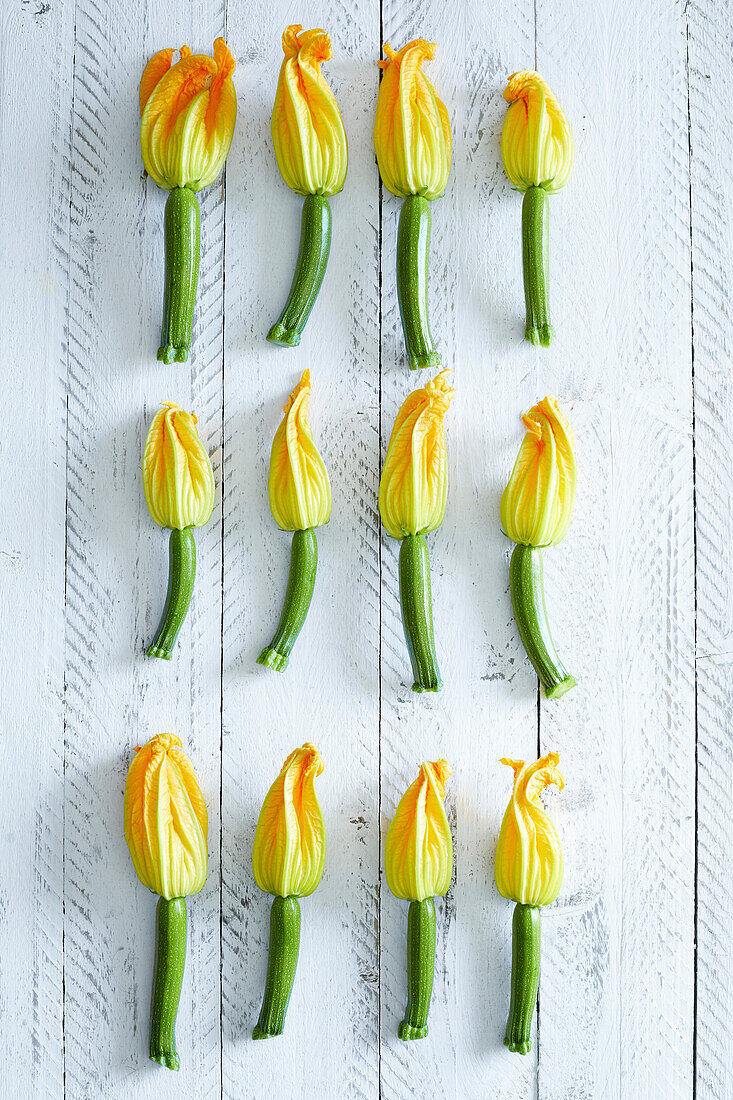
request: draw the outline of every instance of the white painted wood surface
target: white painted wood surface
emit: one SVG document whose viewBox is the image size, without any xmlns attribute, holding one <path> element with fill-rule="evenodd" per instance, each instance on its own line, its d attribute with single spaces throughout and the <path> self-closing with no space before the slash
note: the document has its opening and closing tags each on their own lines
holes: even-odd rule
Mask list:
<svg viewBox="0 0 733 1100">
<path fill-rule="evenodd" d="M 257 5 L 216 0 L 7 0 L 0 13 L 0 258 L 4 427 L 0 458 L 4 521 L 0 541 L 2 672 L 0 999 L 3 1098 L 354 1098 L 729 1099 L 733 1094 L 731 633 L 733 480 L 730 459 L 733 239 L 731 172 L 733 13 L 730 2 L 526 0 L 504 5 L 388 0 Z M 433 208 L 431 320 L 458 392 L 448 417 L 451 486 L 445 523 L 431 538 L 436 627 L 446 690 L 432 699 L 412 695 L 397 601 L 396 545 L 381 534 L 375 505 L 380 464 L 396 409 L 414 384 L 403 360 L 393 272 L 398 201 L 380 189 L 371 143 L 381 41 L 398 46 L 420 34 L 440 43 L 430 71 L 454 123 L 454 165 L 447 193 Z M 163 195 L 144 178 L 138 150 L 137 82 L 147 57 L 166 44 L 206 49 L 223 32 L 238 63 L 239 121 L 225 176 L 202 197 L 203 252 L 192 362 L 166 367 L 154 361 L 160 317 Z M 132 746 L 165 728 L 178 732 L 192 756 L 210 807 L 210 872 L 206 890 L 192 901 L 189 952 L 178 1030 L 183 1071 L 169 1075 L 146 1060 L 155 904 L 135 879 L 122 835 L 122 789 Z M 327 68 L 350 138 L 347 188 L 333 200 L 334 236 L 327 278 L 299 351 L 287 352 L 263 341 L 287 291 L 297 240 L 300 204 L 278 177 L 268 131 L 283 27 L 293 21 L 330 30 L 335 56 Z M 577 512 L 566 541 L 545 558 L 556 635 L 580 685 L 558 704 L 542 701 L 517 639 L 507 591 L 508 545 L 498 529 L 498 500 L 522 435 L 518 415 L 545 392 L 557 392 L 576 427 L 580 479 Z M 251 1043 L 266 967 L 268 902 L 251 879 L 250 851 L 260 801 L 287 751 L 309 737 L 327 761 L 318 786 L 329 832 L 326 878 L 303 908 L 302 954 L 285 1035 L 275 1043 Z M 537 1043 L 524 1060 L 502 1048 L 508 991 L 511 909 L 493 889 L 493 851 L 510 781 L 498 757 L 533 755 L 557 747 L 568 785 L 551 803 L 564 839 L 567 869 L 561 898 L 545 915 Z M 440 911 L 430 1038 L 406 1045 L 395 1038 L 405 996 L 405 908 L 381 885 L 383 832 L 420 758 L 451 760 L 448 805 L 455 832 L 456 879 Z M 523 344 L 519 197 L 508 187 L 498 153 L 506 75 L 535 65 L 556 91 L 576 131 L 576 168 L 566 189 L 551 199 L 552 306 L 559 338 L 548 351 Z M 333 480 L 333 521 L 322 531 L 317 595 L 287 676 L 277 677 L 253 663 L 279 612 L 289 546 L 270 518 L 265 485 L 269 447 L 284 399 L 305 366 L 313 373 L 312 423 Z M 166 539 L 146 515 L 139 461 L 148 421 L 164 398 L 196 411 L 220 487 L 213 519 L 199 534 L 195 603 L 171 665 L 143 659 L 165 586 Z"/>
</svg>

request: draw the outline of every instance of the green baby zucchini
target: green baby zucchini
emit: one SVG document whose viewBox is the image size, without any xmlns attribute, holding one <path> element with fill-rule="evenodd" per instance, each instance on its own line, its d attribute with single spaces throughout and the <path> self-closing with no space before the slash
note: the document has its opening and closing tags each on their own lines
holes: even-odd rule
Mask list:
<svg viewBox="0 0 733 1100">
<path fill-rule="evenodd" d="M 547 698 L 559 698 L 576 685 L 576 680 L 566 670 L 559 657 L 552 638 L 547 617 L 544 594 L 542 551 L 538 548 L 518 544 L 513 551 L 510 564 L 510 590 L 515 619 L 524 648 L 544 688 Z"/>
<path fill-rule="evenodd" d="M 277 322 L 272 326 L 267 335 L 267 340 L 280 346 L 293 347 L 299 345 L 302 334 L 321 287 L 329 256 L 331 236 L 331 215 L 328 199 L 324 195 L 312 194 L 305 197 L 302 213 L 300 245 L 293 279 L 286 304 Z"/>
<path fill-rule="evenodd" d="M 399 220 L 397 247 L 397 294 L 410 369 L 433 368 L 440 366 L 441 358 L 436 350 L 429 326 L 428 303 L 428 273 L 431 226 L 431 209 L 429 200 L 420 195 L 411 195 L 404 199 Z"/>
<path fill-rule="evenodd" d="M 253 1031 L 253 1039 L 263 1039 L 280 1035 L 283 1031 L 285 1018 L 294 982 L 299 953 L 301 915 L 298 898 L 276 896 L 272 902 L 270 920 L 270 938 L 265 991 L 262 1005 L 257 1024 Z"/>
<path fill-rule="evenodd" d="M 191 347 L 193 318 L 200 262 L 200 211 L 196 193 L 187 187 L 175 187 L 170 193 L 165 206 L 165 286 L 161 343 L 156 358 L 166 363 L 186 361 Z"/>
<path fill-rule="evenodd" d="M 263 649 L 257 659 L 257 663 L 281 672 L 286 669 L 292 649 L 307 615 L 314 589 L 318 557 L 318 552 L 315 528 L 293 531 L 290 566 L 285 601 L 276 633 L 270 644 Z"/>
<path fill-rule="evenodd" d="M 404 1017 L 398 1028 L 398 1036 L 405 1041 L 424 1038 L 428 1033 L 428 1016 L 434 978 L 436 935 L 436 917 L 433 897 L 420 901 L 411 901 L 408 914 L 407 951 L 408 986 L 408 1002 Z"/>
<path fill-rule="evenodd" d="M 510 1007 L 504 1042 L 511 1052 L 526 1054 L 531 1050 L 531 1027 L 537 1001 L 539 984 L 541 939 L 541 920 L 539 908 L 517 903 L 514 910 L 512 928 L 512 958 Z"/>
<path fill-rule="evenodd" d="M 157 907 L 157 940 L 150 1043 L 150 1060 L 172 1070 L 179 1070 L 179 1060 L 175 1040 L 175 1026 L 185 966 L 187 929 L 187 913 L 185 896 L 168 900 L 160 896 Z"/>
</svg>

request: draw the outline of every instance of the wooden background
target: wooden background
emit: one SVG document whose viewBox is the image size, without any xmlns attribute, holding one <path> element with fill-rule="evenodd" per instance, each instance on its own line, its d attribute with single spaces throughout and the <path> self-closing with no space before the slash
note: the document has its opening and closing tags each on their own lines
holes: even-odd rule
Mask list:
<svg viewBox="0 0 733 1100">
<path fill-rule="evenodd" d="M 731 458 L 733 7 L 730 0 L 519 0 L 489 4 L 474 0 L 271 0 L 5 0 L 0 15 L 0 281 L 3 412 L 1 443 L 0 624 L 3 652 L 0 969 L 3 1098 L 422 1098 L 730 1100 L 733 1095 L 731 934 L 733 927 L 731 788 L 733 489 Z M 454 164 L 446 196 L 433 207 L 432 326 L 457 385 L 447 424 L 452 479 L 445 522 L 431 539 L 436 628 L 445 689 L 438 697 L 413 696 L 399 616 L 395 543 L 381 534 L 376 507 L 379 467 L 396 410 L 416 379 L 404 364 L 393 274 L 398 201 L 380 188 L 371 142 L 381 43 L 421 36 L 440 43 L 429 73 L 448 106 L 454 130 Z M 155 362 L 161 310 L 164 195 L 144 178 L 138 145 L 137 83 L 148 56 L 167 45 L 205 50 L 223 32 L 237 60 L 238 126 L 224 176 L 202 196 L 203 249 L 193 356 L 185 366 Z M 166 729 L 179 733 L 193 758 L 210 810 L 210 876 L 190 906 L 190 948 L 178 1028 L 182 1072 L 169 1075 L 146 1060 L 155 901 L 136 880 L 122 835 L 122 789 L 133 746 Z M 284 27 L 292 21 L 328 29 L 336 56 L 326 68 L 350 137 L 346 190 L 333 200 L 333 243 L 326 281 L 299 351 L 272 348 L 263 339 L 287 292 L 297 245 L 300 203 L 279 178 L 268 132 Z M 545 703 L 518 643 L 507 588 L 509 545 L 499 530 L 498 501 L 522 436 L 519 414 L 547 392 L 556 392 L 576 428 L 579 483 L 576 515 L 565 542 L 545 557 L 555 637 L 580 686 L 561 702 Z M 284 1037 L 251 1042 L 265 975 L 269 901 L 253 884 L 250 855 L 258 808 L 287 751 L 311 738 L 327 762 L 318 786 L 329 834 L 324 883 L 303 905 L 302 955 Z M 511 779 L 499 756 L 529 757 L 557 748 L 567 788 L 550 799 L 568 863 L 562 894 L 543 918 L 543 960 L 537 1040 L 526 1059 L 504 1051 L 512 909 L 493 888 L 493 853 Z M 447 801 L 455 836 L 456 878 L 439 912 L 438 954 L 429 1039 L 406 1045 L 395 1038 L 405 999 L 405 907 L 382 888 L 383 832 L 420 759 L 441 755 L 454 765 Z M 556 92 L 576 132 L 576 165 L 568 186 L 551 200 L 552 309 L 558 337 L 549 351 L 523 343 L 519 196 L 510 189 L 498 156 L 506 76 L 536 66 Z M 305 366 L 312 370 L 311 423 L 333 480 L 333 520 L 323 531 L 316 598 L 287 675 L 279 677 L 253 663 L 280 612 L 290 541 L 273 524 L 265 495 L 269 448 L 284 400 Z M 164 598 L 168 540 L 146 514 L 139 464 L 148 421 L 166 398 L 197 412 L 219 486 L 213 521 L 197 534 L 199 569 L 194 604 L 171 665 L 143 658 Z"/>
</svg>

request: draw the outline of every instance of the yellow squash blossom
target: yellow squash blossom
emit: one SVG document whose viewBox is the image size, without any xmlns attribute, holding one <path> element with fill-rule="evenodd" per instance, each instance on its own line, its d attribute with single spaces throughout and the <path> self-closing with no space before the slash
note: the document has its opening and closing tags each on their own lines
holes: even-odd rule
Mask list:
<svg viewBox="0 0 733 1100">
<path fill-rule="evenodd" d="M 145 495 L 151 517 L 161 527 L 182 530 L 189 527 L 198 527 L 207 523 L 213 511 L 215 484 L 210 459 L 198 436 L 196 415 L 183 411 L 176 403 L 166 402 L 154 418 L 147 437 L 143 458 L 143 479 Z"/>
<path fill-rule="evenodd" d="M 574 440 L 572 429 L 559 409 L 557 399 L 549 395 L 532 408 L 522 418 L 527 430 L 509 481 L 501 499 L 500 511 L 503 530 L 516 543 L 536 547 L 548 546 L 560 542 L 566 533 L 573 511 L 576 487 L 576 464 L 573 450 Z"/>
<path fill-rule="evenodd" d="M 171 733 L 154 736 L 143 748 L 138 748 L 128 771 L 124 800 L 124 833 L 136 873 L 144 886 L 168 900 L 195 894 L 203 888 L 207 873 L 207 809 L 190 760 L 182 749 L 180 739 Z"/>
<path fill-rule="evenodd" d="M 388 42 L 383 48 L 388 58 L 378 62 L 383 71 L 378 98 L 374 130 L 374 145 L 382 181 L 389 191 L 398 196 L 420 195 L 430 200 L 440 197 L 444 192 L 451 167 L 452 141 L 448 112 L 422 68 L 423 62 L 434 58 L 437 45 L 418 38 L 395 53 Z"/>
<path fill-rule="evenodd" d="M 188 46 L 180 47 L 180 60 L 172 66 L 173 49 L 162 50 L 148 62 L 140 84 L 141 150 L 145 167 L 150 177 L 162 188 L 186 187 L 197 191 L 211 184 L 222 169 L 231 145 L 237 110 L 236 94 L 232 78 L 235 62 L 223 39 L 216 38 L 212 56 L 192 54 Z"/>
<path fill-rule="evenodd" d="M 402 797 L 388 831 L 385 844 L 385 872 L 390 891 L 398 898 L 416 902 L 444 894 L 449 890 L 452 873 L 452 838 L 444 806 L 445 782 L 452 772 L 447 760 L 441 759 L 435 762 L 423 762 L 417 778 Z"/>
<path fill-rule="evenodd" d="M 303 195 L 316 194 L 328 197 L 340 192 L 344 185 L 348 163 L 348 146 L 341 115 L 334 96 L 320 69 L 322 63 L 331 59 L 333 55 L 329 36 L 321 29 L 303 30 L 301 24 L 286 27 L 282 40 L 285 57 L 281 68 L 271 122 L 271 129 L 278 166 L 285 182 L 295 192 Z"/>
<path fill-rule="evenodd" d="M 501 137 L 501 151 L 506 173 L 513 186 L 522 191 L 534 186 L 540 186 L 549 193 L 558 191 L 567 181 L 573 166 L 574 154 L 573 136 L 565 114 L 546 83 L 535 71 L 522 71 L 511 75 L 503 96 L 510 104 L 506 114 Z"/>
<path fill-rule="evenodd" d="M 294 531 L 318 527 L 328 522 L 331 512 L 331 487 L 327 471 L 314 443 L 307 416 L 310 393 L 310 372 L 306 370 L 284 406 L 284 417 L 276 433 L 272 446 L 268 487 L 271 511 L 276 522 L 283 530 Z"/>
<path fill-rule="evenodd" d="M 324 822 L 315 791 L 315 778 L 323 772 L 323 760 L 314 745 L 307 743 L 289 755 L 265 799 L 259 816 L 254 840 L 253 865 L 255 879 L 261 890 L 280 897 L 306 897 L 316 889 L 324 873 L 326 845 Z"/>
<path fill-rule="evenodd" d="M 380 483 L 379 506 L 383 524 L 392 537 L 399 539 L 411 534 L 424 534 L 439 527 L 444 517 L 447 497 L 447 449 L 443 420 L 455 392 L 447 381 L 450 371 L 445 369 L 424 387 L 410 394 L 401 407 L 392 430 Z"/>
<path fill-rule="evenodd" d="M 564 787 L 564 779 L 558 768 L 559 754 L 551 752 L 529 765 L 523 761 L 504 758 L 501 762 L 512 767 L 514 771 L 513 793 L 502 822 L 495 863 L 495 881 L 500 894 L 506 898 L 528 906 L 546 906 L 556 899 L 562 883 L 564 864 L 560 840 L 554 825 L 539 803 L 539 796 L 542 790 L 550 784 L 556 784 L 560 790 Z"/>
</svg>

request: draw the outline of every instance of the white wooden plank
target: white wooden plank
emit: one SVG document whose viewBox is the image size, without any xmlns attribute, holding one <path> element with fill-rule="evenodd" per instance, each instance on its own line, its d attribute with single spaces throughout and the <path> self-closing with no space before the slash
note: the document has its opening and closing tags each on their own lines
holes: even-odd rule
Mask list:
<svg viewBox="0 0 733 1100">
<path fill-rule="evenodd" d="M 0 624 L 3 658 L 2 725 L 3 766 L 0 781 L 0 832 L 4 845 L 0 932 L 0 1002 L 3 1072 L 0 1090 L 5 1096 L 61 1095 L 63 1075 L 62 1001 L 63 965 L 62 957 L 64 545 L 65 485 L 65 347 L 71 88 L 64 76 L 71 63 L 73 26 L 69 8 L 62 5 L 36 12 L 33 6 L 5 5 L 0 16 L 0 69 L 4 94 L 0 98 L 0 141 L 4 166 L 0 179 L 0 217 L 5 228 L 0 239 L 0 315 L 2 319 L 3 435 L 0 455 L 4 520 L 0 537 Z M 28 111 L 28 89 L 35 99 L 33 112 Z"/>
<path fill-rule="evenodd" d="M 540 391 L 555 391 L 568 403 L 577 432 L 580 479 L 577 514 L 564 545 L 547 554 L 547 584 L 562 650 L 571 654 L 579 685 L 565 700 L 541 707 L 542 749 L 558 748 L 568 784 L 554 811 L 566 842 L 567 878 L 553 915 L 547 913 L 540 999 L 539 1089 L 542 1097 L 603 1096 L 688 1097 L 691 1089 L 693 1018 L 694 720 L 693 651 L 694 632 L 690 320 L 689 189 L 686 118 L 685 35 L 682 7 L 656 3 L 633 8 L 537 0 L 537 66 L 558 95 L 574 126 L 577 142 L 576 168 L 565 190 L 551 200 L 552 295 L 558 339 L 541 363 Z"/>
<path fill-rule="evenodd" d="M 731 538 L 733 486 L 727 454 L 733 391 L 729 374 L 733 312 L 727 288 L 733 272 L 733 196 L 726 182 L 730 174 L 730 143 L 725 140 L 733 122 L 730 94 L 733 88 L 730 60 L 733 43 L 733 11 L 730 4 L 717 5 L 700 2 L 688 5 L 689 95 L 692 204 L 693 313 L 695 404 L 697 620 L 698 786 L 696 1090 L 700 1100 L 721 1100 L 733 1093 L 733 1071 L 730 1058 L 730 1020 L 733 1007 L 733 969 L 726 942 L 733 924 L 733 895 L 730 888 L 733 830 L 727 810 L 733 768 L 730 735 L 733 706 L 730 685 L 731 628 L 730 621 L 732 565 Z"/>
<path fill-rule="evenodd" d="M 729 815 L 725 812 L 729 802 L 733 760 L 730 735 L 733 698 L 730 653 L 720 656 L 699 658 L 697 666 L 698 700 L 698 848 L 697 968 L 696 1095 L 701 1100 L 722 1100 L 733 1093 L 733 1068 L 730 1057 L 731 1017 L 733 1010 L 733 981 L 728 946 L 733 919 L 733 848 Z"/>
<path fill-rule="evenodd" d="M 145 659 L 144 649 L 156 627 L 165 590 L 168 538 L 147 516 L 139 463 L 148 423 L 162 400 L 172 399 L 199 414 L 201 433 L 218 467 L 221 425 L 223 185 L 219 182 L 202 197 L 202 261 L 191 365 L 166 367 L 155 361 L 160 320 L 163 260 L 162 233 L 165 195 L 142 177 L 136 83 L 150 54 L 168 44 L 210 50 L 214 37 L 224 30 L 224 3 L 148 3 L 145 9 L 81 0 L 76 5 L 68 406 L 67 693 L 65 872 L 65 1014 L 66 1092 L 76 1097 L 118 1096 L 122 1087 L 136 1097 L 211 1095 L 219 1091 L 219 800 L 221 573 L 219 510 L 197 537 L 198 572 L 193 606 L 171 663 Z M 136 881 L 122 834 L 122 790 L 133 746 L 164 729 L 179 733 L 194 762 L 209 808 L 210 873 L 205 892 L 190 901 L 189 951 L 177 1032 L 183 1072 L 170 1075 L 148 1061 L 149 1002 L 152 979 L 155 899 Z"/>
<path fill-rule="evenodd" d="M 377 899 L 378 895 L 378 597 L 376 499 L 378 468 L 377 189 L 369 144 L 377 88 L 371 60 L 378 33 L 378 6 L 372 2 L 299 7 L 281 1 L 259 11 L 255 36 L 249 10 L 229 7 L 230 38 L 241 61 L 242 122 L 228 164 L 226 317 L 224 721 L 223 762 L 223 1089 L 225 1097 L 241 1097 L 244 1079 L 273 1095 L 370 1098 L 378 1095 Z M 264 337 L 285 300 L 297 251 L 301 202 L 280 179 L 271 143 L 269 121 L 282 54 L 280 37 L 287 24 L 300 20 L 331 33 L 334 59 L 323 67 L 341 107 L 352 157 L 344 191 L 332 199 L 333 237 L 326 279 L 298 350 L 268 346 Z M 328 848 L 325 877 L 315 894 L 302 903 L 302 940 L 298 973 L 283 1037 L 268 1042 L 251 1042 L 265 980 L 270 899 L 255 886 L 251 869 L 252 840 L 262 799 L 290 749 L 308 739 L 318 745 L 326 767 L 317 785 L 326 823 Z M 270 446 L 288 394 L 306 367 L 312 372 L 311 424 L 333 484 L 333 513 L 329 525 L 319 531 L 319 566 L 314 601 L 286 672 L 282 676 L 254 664 L 256 656 L 275 628 L 285 590 L 291 541 L 270 517 L 266 488 Z"/>
<path fill-rule="evenodd" d="M 424 67 L 450 111 L 454 136 L 453 168 L 445 196 L 433 205 L 431 256 L 431 324 L 445 364 L 453 368 L 456 396 L 446 419 L 450 467 L 449 502 L 443 526 L 430 537 L 436 639 L 445 688 L 435 697 L 413 695 L 398 603 L 397 544 L 382 536 L 382 829 L 386 829 L 398 799 L 422 759 L 446 756 L 456 771 L 449 781 L 447 803 L 455 828 L 456 880 L 439 914 L 439 938 L 429 1036 L 424 1042 L 403 1044 L 395 1034 L 406 1001 L 405 907 L 382 889 L 382 1087 L 387 1096 L 409 1096 L 417 1080 L 424 1096 L 536 1096 L 536 1056 L 514 1057 L 503 1048 L 509 989 L 512 908 L 496 894 L 493 878 L 494 850 L 511 783 L 498 759 L 506 753 L 534 758 L 537 744 L 536 680 L 516 636 L 508 593 L 509 544 L 500 531 L 498 503 L 521 439 L 520 412 L 535 387 L 535 356 L 516 340 L 519 299 L 513 302 L 508 272 L 521 281 L 520 206 L 506 183 L 497 147 L 504 113 L 502 96 L 504 76 L 532 60 L 533 4 L 518 4 L 500 21 L 491 9 L 455 9 L 428 2 L 409 9 L 393 2 L 384 7 L 384 37 L 397 49 L 418 35 L 438 43 L 437 57 Z M 400 202 L 383 192 L 382 396 L 383 452 L 397 411 L 408 392 L 428 380 L 406 369 L 394 278 L 396 231 Z"/>
</svg>

